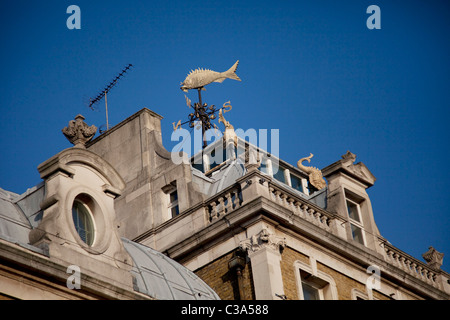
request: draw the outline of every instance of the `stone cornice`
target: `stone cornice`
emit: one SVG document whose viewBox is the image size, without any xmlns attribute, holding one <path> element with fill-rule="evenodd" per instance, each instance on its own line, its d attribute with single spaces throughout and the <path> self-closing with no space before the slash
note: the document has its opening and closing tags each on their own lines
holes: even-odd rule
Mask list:
<svg viewBox="0 0 450 320">
<path fill-rule="evenodd" d="M 427 283 L 407 273 L 386 261 L 382 255 L 361 245 L 354 244 L 333 234 L 314 224 L 299 217 L 293 219 L 289 210 L 275 202 L 259 196 L 250 202 L 220 219 L 198 232 L 178 243 L 164 250 L 170 257 L 178 261 L 187 261 L 200 253 L 218 244 L 225 239 L 227 234 L 237 234 L 258 221 L 269 221 L 276 224 L 278 230 L 300 235 L 311 239 L 317 246 L 321 246 L 341 259 L 352 262 L 364 268 L 374 264 L 379 265 L 382 269 L 383 277 L 392 281 L 404 283 L 406 287 L 415 292 L 437 299 L 450 299 L 449 295 Z M 260 246 L 264 245 L 257 236 L 256 241 L 248 240 L 243 243 L 243 247 L 257 250 Z M 290 246 L 288 242 L 278 242 L 279 246 Z"/>
</svg>

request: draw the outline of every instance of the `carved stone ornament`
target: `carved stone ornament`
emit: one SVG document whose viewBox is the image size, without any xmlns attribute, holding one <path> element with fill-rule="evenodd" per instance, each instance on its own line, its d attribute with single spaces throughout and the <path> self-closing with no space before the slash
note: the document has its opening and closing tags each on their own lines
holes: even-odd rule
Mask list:
<svg viewBox="0 0 450 320">
<path fill-rule="evenodd" d="M 89 127 L 84 121 L 85 118 L 80 114 L 75 117 L 75 120 L 69 121 L 69 125 L 61 130 L 65 136 L 75 147 L 80 148 L 85 148 L 85 144 L 93 138 L 97 130 L 97 127 L 93 125 Z"/>
<path fill-rule="evenodd" d="M 320 190 L 326 187 L 326 183 L 324 179 L 323 178 L 322 172 L 317 168 L 313 167 L 307 167 L 302 164 L 302 162 L 306 160 L 306 161 L 310 162 L 313 155 L 311 152 L 310 155 L 311 156 L 300 159 L 297 163 L 297 167 L 305 172 L 309 174 L 309 180 L 312 185 L 319 190 Z"/>
<path fill-rule="evenodd" d="M 428 251 L 421 256 L 425 259 L 426 263 L 427 261 L 428 266 L 435 270 L 439 270 L 443 263 L 443 259 L 444 253 L 441 253 L 431 246 L 430 246 Z"/>
<path fill-rule="evenodd" d="M 351 161 L 349 162 L 354 163 L 356 159 L 356 155 L 349 151 L 347 151 L 347 153 L 341 156 L 342 159 L 346 161 Z"/>
<path fill-rule="evenodd" d="M 277 251 L 282 251 L 286 245 L 286 239 L 281 237 L 276 236 L 272 234 L 265 228 L 257 234 L 248 239 L 241 241 L 239 246 L 242 250 L 246 251 L 255 252 L 265 247 L 269 247 Z"/>
<path fill-rule="evenodd" d="M 222 108 L 219 109 L 219 123 L 223 123 L 225 127 L 223 138 L 225 142 L 229 141 L 233 141 L 235 147 L 236 145 L 237 147 L 237 136 L 234 130 L 234 128 L 229 121 L 225 120 L 224 113 L 231 111 L 232 107 L 230 104 L 230 101 L 224 103 Z"/>
<path fill-rule="evenodd" d="M 228 104 L 229 105 L 226 105 L 227 101 L 223 106 L 223 108 L 219 109 L 219 123 L 223 123 L 227 131 L 229 129 L 234 130 L 234 127 L 229 123 L 231 122 L 227 121 L 223 115 L 223 111 L 222 110 L 226 107 L 230 107 L 229 110 L 225 110 L 225 112 L 226 112 L 230 111 L 232 106 Z"/>
</svg>

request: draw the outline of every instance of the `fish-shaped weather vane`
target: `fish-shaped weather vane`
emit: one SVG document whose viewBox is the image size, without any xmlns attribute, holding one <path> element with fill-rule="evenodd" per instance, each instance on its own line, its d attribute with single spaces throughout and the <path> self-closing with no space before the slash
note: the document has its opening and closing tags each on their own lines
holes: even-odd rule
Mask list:
<svg viewBox="0 0 450 320">
<path fill-rule="evenodd" d="M 236 71 L 239 61 L 238 59 L 231 68 L 223 72 L 218 72 L 207 69 L 199 68 L 190 72 L 182 83 L 180 89 L 186 92 L 191 89 L 197 89 L 199 101 L 192 106 L 191 101 L 188 97 L 185 96 L 187 106 L 194 109 L 194 112 L 189 114 L 189 120 L 183 123 L 182 124 L 180 119 L 177 124 L 173 123 L 175 131 L 180 126 L 187 123 L 193 129 L 197 122 L 201 124 L 203 140 L 203 150 L 207 145 L 205 131 L 212 128 L 211 121 L 216 118 L 216 113 L 226 107 L 230 108 L 224 112 L 230 111 L 232 105 L 224 105 L 221 109 L 216 109 L 214 105 L 208 107 L 207 103 L 202 103 L 201 90 L 205 90 L 204 87 L 213 82 L 222 83 L 226 78 L 241 81 L 241 79 L 237 76 Z M 227 128 L 231 127 L 229 123 L 226 123 L 221 112 L 221 120 Z"/>
<path fill-rule="evenodd" d="M 242 81 L 235 72 L 239 63 L 238 59 L 231 68 L 224 72 L 218 72 L 207 69 L 203 69 L 199 68 L 190 72 L 182 83 L 180 89 L 187 93 L 189 89 L 201 89 L 205 90 L 204 87 L 210 83 L 215 82 L 221 83 L 227 78 L 239 81 Z"/>
</svg>

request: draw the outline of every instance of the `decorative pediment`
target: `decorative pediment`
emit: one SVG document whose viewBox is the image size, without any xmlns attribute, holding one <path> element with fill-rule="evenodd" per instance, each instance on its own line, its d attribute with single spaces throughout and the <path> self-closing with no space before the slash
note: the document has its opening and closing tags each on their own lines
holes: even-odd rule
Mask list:
<svg viewBox="0 0 450 320">
<path fill-rule="evenodd" d="M 120 193 L 125 187 L 125 183 L 123 179 L 115 169 L 106 161 L 103 158 L 92 152 L 81 148 L 67 148 L 38 166 L 38 170 L 42 179 L 46 179 L 50 176 L 57 172 L 61 172 L 65 173 L 69 176 L 73 176 L 75 173 L 74 165 L 82 165 L 91 168 L 94 172 L 98 172 L 101 177 L 105 180 L 105 191 L 113 194 L 120 195 Z"/>
<path fill-rule="evenodd" d="M 328 166 L 322 170 L 323 176 L 328 177 L 338 172 L 342 172 L 356 179 L 369 187 L 375 183 L 376 179 L 375 177 L 366 166 L 362 161 L 355 164 L 356 155 L 347 150 L 347 153 L 341 156 L 342 159 Z"/>
<path fill-rule="evenodd" d="M 357 164 L 349 166 L 347 169 L 353 173 L 354 175 L 358 176 L 363 179 L 367 181 L 370 181 L 372 185 L 374 183 L 376 179 L 374 176 L 366 166 L 361 162 L 357 163 Z"/>
</svg>

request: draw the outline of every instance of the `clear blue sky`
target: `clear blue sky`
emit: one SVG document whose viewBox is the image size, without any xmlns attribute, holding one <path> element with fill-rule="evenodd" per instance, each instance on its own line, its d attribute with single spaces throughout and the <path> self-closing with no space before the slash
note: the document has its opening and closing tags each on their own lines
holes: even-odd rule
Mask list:
<svg viewBox="0 0 450 320">
<path fill-rule="evenodd" d="M 400 249 L 420 259 L 430 244 L 445 254 L 443 268 L 449 271 L 450 256 L 448 188 L 449 128 L 450 25 L 448 1 L 312 1 L 70 1 L 16 1 L 1 1 L 0 8 L 1 39 L 0 106 L 1 110 L 0 143 L 1 152 L 0 187 L 20 194 L 40 182 L 37 166 L 58 152 L 71 146 L 60 131 L 78 114 L 84 114 L 87 124 L 105 125 L 104 104 L 100 102 L 98 111 L 92 111 L 85 105 L 89 97 L 94 97 L 128 62 L 136 66 L 108 95 L 109 121 L 113 126 L 145 106 L 162 115 L 163 144 L 170 150 L 175 143 L 170 141 L 172 122 L 187 119 L 188 111 L 179 85 L 190 69 L 202 67 L 224 72 L 239 58 L 238 74 L 243 82 L 228 80 L 221 84 L 211 84 L 203 95 L 204 102 L 220 106 L 230 99 L 233 107 L 227 118 L 236 128 L 280 129 L 280 157 L 294 165 L 299 158 L 314 153 L 312 165 L 322 168 L 336 161 L 349 149 L 372 171 L 378 181 L 369 190 L 376 221 L 383 236 Z M 368 30 L 366 7 L 376 3 L 381 9 L 381 30 Z M 73 3 L 81 8 L 81 30 L 68 30 L 66 8 Z M 195 91 L 188 94 L 195 101 Z"/>
</svg>

